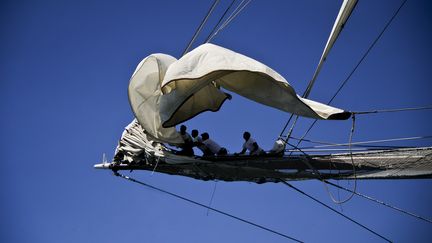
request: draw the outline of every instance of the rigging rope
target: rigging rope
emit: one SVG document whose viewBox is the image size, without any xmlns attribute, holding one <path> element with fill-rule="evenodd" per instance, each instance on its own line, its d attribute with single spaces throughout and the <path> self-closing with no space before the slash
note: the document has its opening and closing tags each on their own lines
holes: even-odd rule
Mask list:
<svg viewBox="0 0 432 243">
<path fill-rule="evenodd" d="M 351 145 L 358 145 L 375 143 L 390 142 L 399 141 L 414 140 L 427 139 L 432 138 L 432 135 L 428 136 L 420 136 L 414 137 L 396 138 L 390 139 L 374 140 L 358 142 L 351 143 Z M 320 146 L 306 147 L 307 150 L 309 148 L 317 148 L 332 147 L 343 146 L 347 146 L 350 144 L 346 143 L 339 144 L 335 143 L 331 143 L 320 141 L 315 141 L 307 139 L 301 139 L 304 141 L 312 143 L 321 144 Z M 301 140 L 299 138 L 291 137 L 291 139 L 297 140 Z M 400 147 L 389 146 L 394 148 L 398 148 Z M 301 148 L 304 149 L 305 149 L 305 148 Z"/>
<path fill-rule="evenodd" d="M 357 178 L 356 169 L 353 157 L 352 149 L 352 145 L 351 145 L 355 127 L 355 116 L 353 113 L 352 118 L 352 126 L 349 138 L 349 143 L 348 147 L 349 149 L 350 159 L 352 164 L 354 179 L 354 187 L 352 192 L 350 195 L 350 196 L 343 200 L 336 200 L 330 192 L 329 190 L 328 192 L 334 202 L 338 204 L 342 204 L 349 201 L 349 200 L 353 198 L 357 189 Z M 327 186 L 326 189 L 328 189 Z"/>
<path fill-rule="evenodd" d="M 396 11 L 391 18 L 387 23 L 383 29 L 365 53 L 351 72 L 348 76 L 343 82 L 339 88 L 330 100 L 328 104 L 330 104 L 339 93 L 360 65 L 367 56 L 378 41 L 382 36 L 391 23 L 397 15 L 401 9 L 405 4 L 407 1 L 408 0 L 404 0 Z"/>
<path fill-rule="evenodd" d="M 232 0 L 231 4 L 229 5 L 223 14 L 220 18 L 217 23 L 213 28 L 207 37 L 205 41 L 205 43 L 208 43 L 210 41 L 210 37 L 214 34 L 216 29 L 220 24 L 226 15 L 232 7 L 233 5 L 236 1 L 237 0 Z"/>
<path fill-rule="evenodd" d="M 357 178 L 355 165 L 353 157 L 352 149 L 351 145 L 355 127 L 355 114 L 352 114 L 352 124 L 351 131 L 349 137 L 349 141 L 348 145 L 350 157 L 351 164 L 353 169 L 352 169 L 354 177 L 354 191 L 356 191 L 357 185 Z M 353 193 L 345 199 L 341 201 L 342 200 L 337 200 L 330 191 L 328 187 L 324 182 L 323 185 L 330 197 L 333 202 L 337 204 L 342 204 L 348 202 L 354 195 L 354 193 Z M 313 167 L 312 166 L 308 161 L 304 160 L 303 161 L 309 168 L 313 170 L 315 174 L 317 174 L 320 180 L 323 180 L 320 172 Z M 296 149 L 302 153 L 307 157 L 305 158 L 309 158 L 309 155 L 299 148 L 287 142 L 285 143 L 289 145 Z M 290 154 L 290 156 L 293 152 L 293 150 Z"/>
<path fill-rule="evenodd" d="M 338 200 L 335 199 L 327 185 L 324 183 L 322 183 L 326 191 L 330 197 L 333 202 L 340 205 L 348 201 L 352 198 L 354 194 L 351 194 L 347 199 L 342 201 Z M 306 164 L 306 166 L 310 168 L 313 172 L 313 173 L 317 175 L 319 180 L 322 181 L 324 180 L 321 175 L 321 173 L 317 170 L 310 164 L 308 160 L 302 160 L 302 162 Z M 356 173 L 355 166 L 352 156 L 352 153 L 350 149 L 350 156 L 353 168 L 353 172 L 355 179 L 355 184 L 354 189 L 356 189 L 357 183 Z M 307 159 L 309 159 L 309 155 L 307 154 L 301 149 L 289 143 L 286 143 L 291 146 L 298 151 L 299 151 L 304 154 Z"/>
<path fill-rule="evenodd" d="M 217 183 L 219 181 L 215 181 L 213 190 L 209 204 L 209 208 L 210 207 L 213 201 L 214 196 L 216 191 Z M 207 216 L 209 215 L 209 211 L 211 210 L 207 209 Z"/>
<path fill-rule="evenodd" d="M 113 171 L 115 175 L 127 180 L 150 188 L 177 198 L 202 207 L 207 208 L 207 209 L 240 221 L 259 228 L 272 233 L 283 237 L 297 242 L 302 242 L 302 241 L 271 229 L 258 224 L 252 222 L 233 215 L 222 211 L 205 205 L 184 197 L 165 190 L 159 188 L 143 182 L 137 180 L 128 176 L 126 176 L 117 172 L 118 171 Z"/>
<path fill-rule="evenodd" d="M 160 160 L 160 157 L 157 157 L 156 163 L 151 174 L 152 176 L 156 170 Z M 146 162 L 148 163 L 147 159 L 147 155 L 146 158 Z"/>
<path fill-rule="evenodd" d="M 299 117 L 300 116 L 296 115 L 292 125 L 288 133 L 287 134 L 285 141 L 285 142 L 289 142 L 288 141 L 291 136 L 295 126 L 299 118 Z M 293 116 L 293 115 L 294 114 L 290 115 Z"/>
<path fill-rule="evenodd" d="M 322 65 L 326 60 L 327 58 L 325 54 L 327 48 L 327 44 L 324 50 L 324 52 L 316 69 L 311 80 L 309 82 L 305 91 L 302 96 L 303 98 L 307 98 L 310 94 L 311 90 L 320 71 L 322 67 Z M 291 127 L 291 128 L 287 136 L 286 135 L 286 143 L 289 139 L 295 126 L 296 122 L 298 118 L 298 115 L 297 115 L 294 123 Z M 293 114 L 292 114 L 282 130 L 279 136 L 280 137 L 282 136 L 285 130 L 293 116 Z M 345 24 L 344 24 L 340 27 L 342 32 L 343 27 L 344 29 Z M 346 22 L 351 15 L 352 11 L 351 11 L 346 21 L 344 22 Z M 357 2 L 354 4 L 357 5 Z M 324 60 L 323 58 L 324 56 Z"/>
<path fill-rule="evenodd" d="M 398 211 L 419 219 L 423 220 L 429 223 L 432 223 L 432 220 L 428 219 L 410 212 L 404 210 L 397 207 L 393 206 L 389 204 L 366 195 L 356 192 L 333 183 L 327 180 L 323 180 L 323 182 L 336 187 L 343 190 L 350 192 L 356 195 L 385 206 Z"/>
<path fill-rule="evenodd" d="M 392 22 L 400 11 L 407 1 L 408 0 L 404 0 L 387 23 L 383 29 L 377 37 L 373 42 L 354 68 L 344 81 L 342 83 L 336 92 L 326 105 L 328 105 L 332 102 L 346 84 L 357 69 L 370 52 L 375 45 L 382 36 Z M 303 136 L 301 137 L 303 138 L 307 136 L 307 135 L 315 124 L 316 124 L 317 120 L 315 120 L 310 126 Z M 297 147 L 302 142 L 302 138 L 299 142 L 298 140 Z"/>
<path fill-rule="evenodd" d="M 355 125 L 355 116 L 353 113 L 352 118 L 352 124 L 351 131 L 349 137 L 348 149 L 349 149 L 350 160 L 352 165 L 352 169 L 354 177 L 354 186 L 353 191 L 354 193 L 357 189 L 357 178 L 356 169 L 353 157 L 352 148 L 352 138 L 354 133 Z M 328 187 L 324 183 L 325 187 L 325 188 L 330 197 L 333 202 L 340 205 L 347 202 L 352 199 L 355 194 L 353 193 L 350 194 L 346 199 L 342 200 L 341 201 L 338 196 L 338 199 L 338 200 L 334 198 L 333 194 L 330 191 Z M 339 191 L 338 194 L 339 195 Z"/>
<path fill-rule="evenodd" d="M 221 31 L 230 23 L 231 23 L 233 19 L 237 17 L 240 12 L 251 2 L 251 0 L 247 0 L 247 1 L 248 2 L 244 3 L 246 0 L 242 0 L 242 1 L 231 14 L 217 30 L 210 36 L 206 42 L 209 42 Z"/>
<path fill-rule="evenodd" d="M 379 234 L 371 229 L 360 223 L 351 218 L 344 214 L 336 210 L 324 203 L 320 201 L 319 200 L 295 187 L 289 183 L 281 179 L 279 179 L 279 181 L 293 189 L 298 192 L 304 195 L 318 203 L 336 213 L 347 219 L 352 222 L 367 230 L 372 233 L 389 242 L 393 242 L 392 241 Z"/>
<path fill-rule="evenodd" d="M 285 124 L 280 134 L 279 133 L 279 137 L 280 139 L 283 135 L 286 129 L 294 115 L 292 114 L 294 113 L 292 113 L 289 118 L 287 122 Z M 288 141 L 287 139 L 286 141 Z"/>
<path fill-rule="evenodd" d="M 386 109 L 380 110 L 364 111 L 353 112 L 351 113 L 359 115 L 368 114 L 386 113 L 393 112 L 416 111 L 423 110 L 432 110 L 432 106 L 426 106 L 422 107 L 403 108 L 393 109 Z M 368 143 L 382 142 L 395 141 L 410 140 L 419 139 L 423 139 L 432 137 L 432 136 L 424 136 L 420 137 L 413 137 L 405 138 L 391 139 L 383 140 L 369 141 L 353 143 L 353 145 Z M 306 141 L 316 143 L 321 143 L 305 139 L 305 138 L 309 132 L 318 120 L 314 120 L 314 122 L 310 125 L 308 129 L 305 133 L 301 138 L 297 138 L 291 137 L 290 138 L 297 140 L 298 140 L 297 147 L 302 141 Z M 318 147 L 342 146 L 346 146 L 348 144 L 329 144 L 326 146 L 315 146 Z"/>
<path fill-rule="evenodd" d="M 303 95 L 304 98 L 307 98 L 310 94 L 312 88 L 318 75 L 319 74 L 322 67 L 327 58 L 327 56 L 330 50 L 335 42 L 339 33 L 336 37 L 336 38 L 330 46 L 327 45 L 332 42 L 331 41 L 331 37 L 334 32 L 332 32 L 330 37 L 325 48 L 318 65 L 311 80 L 310 81 Z M 352 13 L 352 12 L 357 4 L 356 0 L 355 3 L 352 7 L 350 12 L 349 10 L 348 15 L 348 16 L 344 22 L 340 27 L 340 31 L 339 34 L 344 29 L 345 25 Z M 344 7 L 344 3 L 348 1 L 344 1 L 343 5 Z M 344 11 L 346 14 L 345 10 L 347 10 L 345 7 Z M 336 26 L 336 22 L 334 26 L 335 28 Z M 329 48 L 331 48 L 330 49 L 326 49 Z M 342 7 L 341 10 L 342 12 Z"/>
<path fill-rule="evenodd" d="M 221 0 L 215 0 L 211 7 L 210 8 L 207 14 L 197 29 L 194 35 L 190 41 L 188 45 L 185 49 L 181 56 L 185 55 L 188 52 L 192 45 L 195 40 L 201 31 L 203 27 L 207 21 L 209 17 L 219 2 Z"/>
<path fill-rule="evenodd" d="M 423 107 L 418 107 L 408 108 L 390 109 L 378 110 L 366 111 L 362 111 L 354 112 L 352 113 L 359 114 L 367 114 L 384 113 L 395 112 L 410 111 L 427 110 L 431 110 L 432 108 L 432 106 L 427 106 Z"/>
</svg>

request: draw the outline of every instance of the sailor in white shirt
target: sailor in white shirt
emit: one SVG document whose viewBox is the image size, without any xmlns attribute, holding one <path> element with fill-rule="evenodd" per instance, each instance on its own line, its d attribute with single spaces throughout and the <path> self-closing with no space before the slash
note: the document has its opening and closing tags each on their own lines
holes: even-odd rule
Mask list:
<svg viewBox="0 0 432 243">
<path fill-rule="evenodd" d="M 185 125 L 181 125 L 180 130 L 180 134 L 184 141 L 185 142 L 181 145 L 181 149 L 183 150 L 177 152 L 178 156 L 179 155 L 193 156 L 194 155 L 193 148 L 192 150 L 193 144 L 192 137 L 186 132 L 187 128 Z"/>
<path fill-rule="evenodd" d="M 214 141 L 209 138 L 209 134 L 207 133 L 202 133 L 201 135 L 202 139 L 202 143 L 205 147 L 204 154 L 204 156 L 214 156 L 215 154 L 220 155 L 227 155 L 227 151 L 226 149 L 222 147 Z"/>
<path fill-rule="evenodd" d="M 198 130 L 194 129 L 195 130 L 192 130 L 191 134 L 193 142 L 193 146 L 195 146 L 200 149 L 203 153 L 204 155 L 206 148 L 206 147 L 203 143 L 201 136 L 197 135 L 199 134 Z"/>
<path fill-rule="evenodd" d="M 245 154 L 246 151 L 249 150 L 249 155 L 264 155 L 265 153 L 258 145 L 256 141 L 252 138 L 251 139 L 251 134 L 248 132 L 244 132 L 243 137 L 245 139 L 245 143 L 243 144 L 243 148 L 240 154 Z"/>
<path fill-rule="evenodd" d="M 268 153 L 273 156 L 282 156 L 284 155 L 284 151 L 286 146 L 286 141 L 281 138 L 278 138 L 275 142 L 273 147 Z"/>
</svg>

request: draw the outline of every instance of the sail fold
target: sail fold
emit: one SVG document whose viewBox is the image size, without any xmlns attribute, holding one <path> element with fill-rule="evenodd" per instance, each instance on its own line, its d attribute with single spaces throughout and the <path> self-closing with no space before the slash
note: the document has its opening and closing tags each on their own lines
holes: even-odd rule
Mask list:
<svg viewBox="0 0 432 243">
<path fill-rule="evenodd" d="M 224 102 L 232 96 L 222 90 L 231 91 L 256 102 L 302 116 L 318 119 L 346 119 L 351 116 L 349 112 L 298 96 L 294 90 L 282 76 L 267 66 L 251 58 L 221 47 L 211 44 L 205 44 L 198 47 L 178 60 L 171 56 L 163 54 L 153 54 L 142 60 L 131 77 L 128 89 L 129 101 L 136 118 L 146 134 L 154 141 L 169 143 L 174 145 L 184 143 L 180 135 L 173 127 L 205 111 L 218 111 Z"/>
<path fill-rule="evenodd" d="M 169 128 L 162 128 L 160 102 L 160 97 L 162 96 L 161 87 L 161 83 L 169 66 L 177 60 L 174 57 L 163 54 L 152 54 L 141 61 L 137 67 L 130 80 L 128 90 L 129 102 L 136 118 L 147 134 L 151 136 L 154 141 L 165 142 L 172 144 L 179 144 L 183 143 L 183 140 L 178 132 L 173 127 Z"/>
<path fill-rule="evenodd" d="M 162 90 L 163 94 L 160 98 L 161 120 L 164 128 L 174 126 L 193 117 L 206 110 L 217 111 L 229 95 L 220 90 L 221 88 L 238 94 L 244 97 L 262 104 L 276 108 L 280 110 L 315 119 L 346 119 L 350 117 L 350 113 L 340 109 L 299 97 L 287 81 L 279 74 L 267 66 L 251 58 L 219 46 L 211 44 L 203 44 L 185 55 L 169 66 L 162 83 Z"/>
</svg>

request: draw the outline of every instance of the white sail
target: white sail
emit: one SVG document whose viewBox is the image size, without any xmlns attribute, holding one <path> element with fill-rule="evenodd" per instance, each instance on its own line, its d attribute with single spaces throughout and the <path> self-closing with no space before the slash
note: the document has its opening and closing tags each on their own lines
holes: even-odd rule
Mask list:
<svg viewBox="0 0 432 243">
<path fill-rule="evenodd" d="M 341 7 L 338 15 L 336 19 L 329 37 L 321 57 L 314 74 L 310 82 L 304 95 L 304 97 L 308 97 L 312 87 L 330 51 L 337 39 L 357 3 L 357 0 L 344 0 Z"/>
<path fill-rule="evenodd" d="M 159 106 L 161 93 L 161 83 L 164 77 L 166 71 L 169 65 L 176 61 L 175 57 L 163 54 L 152 54 L 141 61 L 132 76 L 130 81 L 128 91 L 129 101 L 136 118 L 147 134 L 151 136 L 153 140 L 175 144 L 183 143 L 183 140 L 175 129 L 176 128 L 166 128 L 162 127 Z"/>
<path fill-rule="evenodd" d="M 220 91 L 219 86 L 252 100 L 281 110 L 299 115 L 316 119 L 346 119 L 351 115 L 343 110 L 313 101 L 300 98 L 286 80 L 279 74 L 265 65 L 251 58 L 221 47 L 211 44 L 204 44 L 193 50 L 169 66 L 162 84 L 162 95 L 160 99 L 161 119 L 164 127 L 170 127 L 189 119 L 206 110 L 218 110 L 227 96 L 224 92 Z"/>
<path fill-rule="evenodd" d="M 136 163 L 140 161 L 145 158 L 145 153 L 150 153 L 154 156 L 156 151 L 161 150 L 161 147 L 159 143 L 152 141 L 151 137 L 145 134 L 144 130 L 137 120 L 135 118 L 129 125 L 125 127 L 118 145 L 115 152 L 114 159 L 120 161 L 127 161 L 130 163 Z"/>
<path fill-rule="evenodd" d="M 333 26 L 331 33 L 322 54 L 320 62 L 321 62 L 326 59 L 326 57 L 336 41 L 344 26 L 352 12 L 357 3 L 357 0 L 344 0 L 338 15 Z"/>
</svg>

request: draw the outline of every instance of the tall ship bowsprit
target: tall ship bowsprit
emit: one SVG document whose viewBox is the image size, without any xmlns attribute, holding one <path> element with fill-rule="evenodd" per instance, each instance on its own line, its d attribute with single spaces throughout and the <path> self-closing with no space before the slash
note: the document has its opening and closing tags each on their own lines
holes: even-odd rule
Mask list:
<svg viewBox="0 0 432 243">
<path fill-rule="evenodd" d="M 407 108 L 363 111 L 352 111 L 349 107 L 339 108 L 330 104 L 378 40 L 406 2 L 404 1 L 366 52 L 348 78 L 344 81 L 329 102 L 319 102 L 309 98 L 312 89 L 331 50 L 357 4 L 357 0 L 344 0 L 314 73 L 303 94 L 299 95 L 286 79 L 275 70 L 263 63 L 236 51 L 211 43 L 214 37 L 242 11 L 250 1 L 242 1 L 229 17 L 224 16 L 232 6 L 229 7 L 204 43 L 191 50 L 194 41 L 219 1 L 215 1 L 181 57 L 177 58 L 167 54 L 155 53 L 144 58 L 137 66 L 129 82 L 128 91 L 129 102 L 135 118 L 125 129 L 120 139 L 112 161 L 105 161 L 93 166 L 97 169 L 113 170 L 114 174 L 141 184 L 147 185 L 120 173 L 124 170 L 129 171 L 144 170 L 179 176 L 183 176 L 205 181 L 210 180 L 232 182 L 241 181 L 258 183 L 283 183 L 299 191 L 287 182 L 295 180 L 318 180 L 339 187 L 328 180 L 405 179 L 432 179 L 432 146 L 408 146 L 400 145 L 402 141 L 431 139 L 432 136 L 418 136 L 367 141 L 351 141 L 355 131 L 356 117 L 379 113 L 430 110 L 431 106 Z M 241 96 L 247 99 L 279 110 L 282 115 L 290 114 L 289 118 L 275 142 L 273 149 L 264 153 L 247 155 L 230 153 L 207 155 L 185 155 L 177 151 L 188 143 L 175 127 L 209 111 L 217 113 L 226 102 L 234 102 L 232 96 Z M 311 140 L 307 138 L 308 133 L 318 120 L 326 120 L 327 124 L 337 121 L 344 121 L 350 124 L 351 130 L 349 140 L 345 143 L 336 143 Z M 294 137 L 292 132 L 296 126 L 299 116 L 315 120 L 301 138 Z M 353 190 L 343 188 L 354 195 L 365 196 L 356 192 L 356 185 Z M 431 220 L 394 208 L 431 223 Z M 355 221 L 362 227 L 388 241 L 389 240 Z M 382 145 L 388 142 L 398 142 L 397 146 Z M 170 194 L 190 202 L 192 201 L 168 192 Z M 311 146 L 302 146 L 306 142 Z M 386 206 L 390 206 L 382 202 L 376 201 Z M 268 124 L 259 129 L 265 129 Z M 345 201 L 334 201 L 340 203 Z"/>
</svg>

